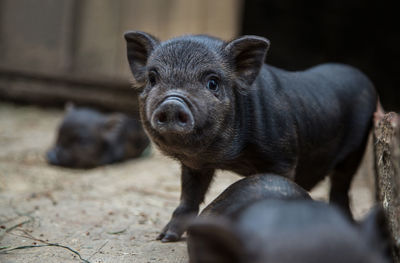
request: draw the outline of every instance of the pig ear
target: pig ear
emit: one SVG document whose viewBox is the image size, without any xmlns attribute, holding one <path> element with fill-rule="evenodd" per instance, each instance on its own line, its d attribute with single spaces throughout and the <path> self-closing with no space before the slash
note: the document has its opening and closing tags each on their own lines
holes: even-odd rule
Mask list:
<svg viewBox="0 0 400 263">
<path fill-rule="evenodd" d="M 222 221 L 198 220 L 191 224 L 188 229 L 188 249 L 190 262 L 215 262 L 228 263 L 241 262 L 241 257 L 244 253 L 243 249 L 244 249 L 243 245 L 239 238 L 233 231 L 234 228 L 229 223 Z"/>
<path fill-rule="evenodd" d="M 159 44 L 159 40 L 149 34 L 143 32 L 137 31 L 129 31 L 124 34 L 127 46 L 127 54 L 129 65 L 135 80 L 137 84 L 143 86 L 145 82 L 145 71 L 148 58 L 155 47 Z"/>
<path fill-rule="evenodd" d="M 392 241 L 390 233 L 385 215 L 382 207 L 378 206 L 374 208 L 361 223 L 361 229 L 362 233 L 367 241 L 371 244 L 371 247 L 374 247 L 381 251 L 387 255 L 391 254 L 390 253 L 390 248 Z"/>
<path fill-rule="evenodd" d="M 239 79 L 243 84 L 247 86 L 251 85 L 257 76 L 264 62 L 270 43 L 266 38 L 255 36 L 244 36 L 230 42 L 225 46 L 225 50 L 233 63 L 234 68 L 235 72 Z"/>
</svg>

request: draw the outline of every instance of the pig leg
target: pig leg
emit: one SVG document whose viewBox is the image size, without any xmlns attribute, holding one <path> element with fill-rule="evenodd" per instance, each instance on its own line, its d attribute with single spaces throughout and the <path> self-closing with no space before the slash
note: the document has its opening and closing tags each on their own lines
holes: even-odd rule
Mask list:
<svg viewBox="0 0 400 263">
<path fill-rule="evenodd" d="M 359 166 L 366 148 L 367 143 L 368 135 L 361 147 L 356 151 L 348 155 L 346 159 L 342 162 L 337 165 L 334 171 L 330 176 L 331 180 L 330 198 L 330 202 L 337 204 L 339 207 L 343 208 L 344 212 L 348 214 L 351 219 L 352 215 L 350 208 L 349 192 L 352 180 Z"/>
<path fill-rule="evenodd" d="M 179 240 L 181 236 L 186 229 L 187 225 L 186 223 L 188 219 L 197 216 L 200 204 L 203 200 L 214 174 L 214 170 L 193 170 L 182 165 L 181 184 L 181 194 L 180 203 L 173 213 L 170 222 L 166 225 L 157 239 L 163 242 L 170 242 Z"/>
</svg>

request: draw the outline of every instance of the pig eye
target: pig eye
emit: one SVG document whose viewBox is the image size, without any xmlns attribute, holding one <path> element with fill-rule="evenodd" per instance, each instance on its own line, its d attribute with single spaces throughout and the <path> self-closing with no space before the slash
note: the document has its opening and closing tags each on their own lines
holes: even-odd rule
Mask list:
<svg viewBox="0 0 400 263">
<path fill-rule="evenodd" d="M 157 81 L 156 77 L 156 74 L 153 72 L 149 72 L 148 76 L 148 80 L 151 86 L 157 85 L 156 84 L 156 79 Z"/>
<path fill-rule="evenodd" d="M 213 92 L 217 92 L 219 89 L 218 80 L 215 78 L 210 78 L 207 83 L 207 88 Z"/>
</svg>

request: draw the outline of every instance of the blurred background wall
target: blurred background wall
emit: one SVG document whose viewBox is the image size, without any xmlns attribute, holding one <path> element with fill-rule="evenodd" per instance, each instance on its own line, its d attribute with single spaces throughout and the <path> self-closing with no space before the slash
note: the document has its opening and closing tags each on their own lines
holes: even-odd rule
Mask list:
<svg viewBox="0 0 400 263">
<path fill-rule="evenodd" d="M 255 34 L 270 38 L 272 45 L 266 61 L 270 64 L 288 69 L 299 70 L 320 63 L 330 61 L 347 63 L 358 67 L 369 75 L 378 88 L 385 108 L 400 111 L 400 90 L 397 86 L 400 80 L 400 68 L 398 67 L 400 36 L 396 20 L 396 9 L 391 5 L 391 1 L 349 0 L 326 1 L 310 0 L 305 1 L 283 0 L 100 0 L 0 0 L 0 99 L 59 106 L 67 101 L 119 111 L 136 112 L 136 92 L 129 88 L 130 75 L 126 59 L 123 32 L 129 30 L 142 30 L 153 34 L 163 40 L 183 34 L 204 33 L 215 35 L 227 40 L 242 34 Z"/>
<path fill-rule="evenodd" d="M 130 88 L 130 75 L 126 57 L 126 50 L 123 32 L 130 30 L 139 30 L 148 32 L 163 40 L 179 35 L 193 33 L 211 34 L 227 39 L 237 36 L 240 28 L 242 4 L 242 0 L 67 0 L 0 0 L 0 98 L 10 100 L 60 106 L 67 101 L 114 110 L 131 112 L 136 110 L 136 92 Z"/>
</svg>

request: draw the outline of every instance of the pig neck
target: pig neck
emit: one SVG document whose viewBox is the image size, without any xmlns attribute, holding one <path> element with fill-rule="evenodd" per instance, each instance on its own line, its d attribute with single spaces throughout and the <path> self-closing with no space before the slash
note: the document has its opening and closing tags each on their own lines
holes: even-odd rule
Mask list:
<svg viewBox="0 0 400 263">
<path fill-rule="evenodd" d="M 281 73 L 278 69 L 265 65 L 251 87 L 244 92 L 235 91 L 235 108 L 231 114 L 225 118 L 220 134 L 214 138 L 204 151 L 199 152 L 194 156 L 177 155 L 173 156 L 178 159 L 185 165 L 194 169 L 202 169 L 207 168 L 229 170 L 242 175 L 248 175 L 263 172 L 269 172 L 292 176 L 296 161 L 296 130 L 290 109 L 288 93 L 281 86 L 277 76 Z"/>
<path fill-rule="evenodd" d="M 296 161 L 295 155 L 297 142 L 297 134 L 294 120 L 290 110 L 289 99 L 289 94 L 284 90 L 280 84 L 278 75 L 285 74 L 283 71 L 267 65 L 264 65 L 255 81 L 249 89 L 244 95 L 237 92 L 236 99 L 236 111 L 234 119 L 235 127 L 235 135 L 230 140 L 234 142 L 231 147 L 227 147 L 231 154 L 227 155 L 229 166 L 233 163 L 238 163 L 238 166 L 244 166 L 232 169 L 241 174 L 261 172 L 260 168 L 262 165 L 262 171 L 276 172 L 282 174 L 291 174 Z M 241 172 L 242 168 L 245 172 Z"/>
<path fill-rule="evenodd" d="M 267 65 L 264 65 L 255 81 L 244 96 L 238 96 L 243 109 L 243 111 L 240 122 L 240 132 L 245 135 L 246 143 L 259 143 L 260 141 L 267 142 L 273 139 L 277 139 L 284 131 L 282 126 L 288 122 L 284 120 L 291 119 L 290 112 L 290 108 L 288 104 L 288 99 L 289 97 L 284 88 L 280 85 L 279 76 L 283 71 Z"/>
</svg>

